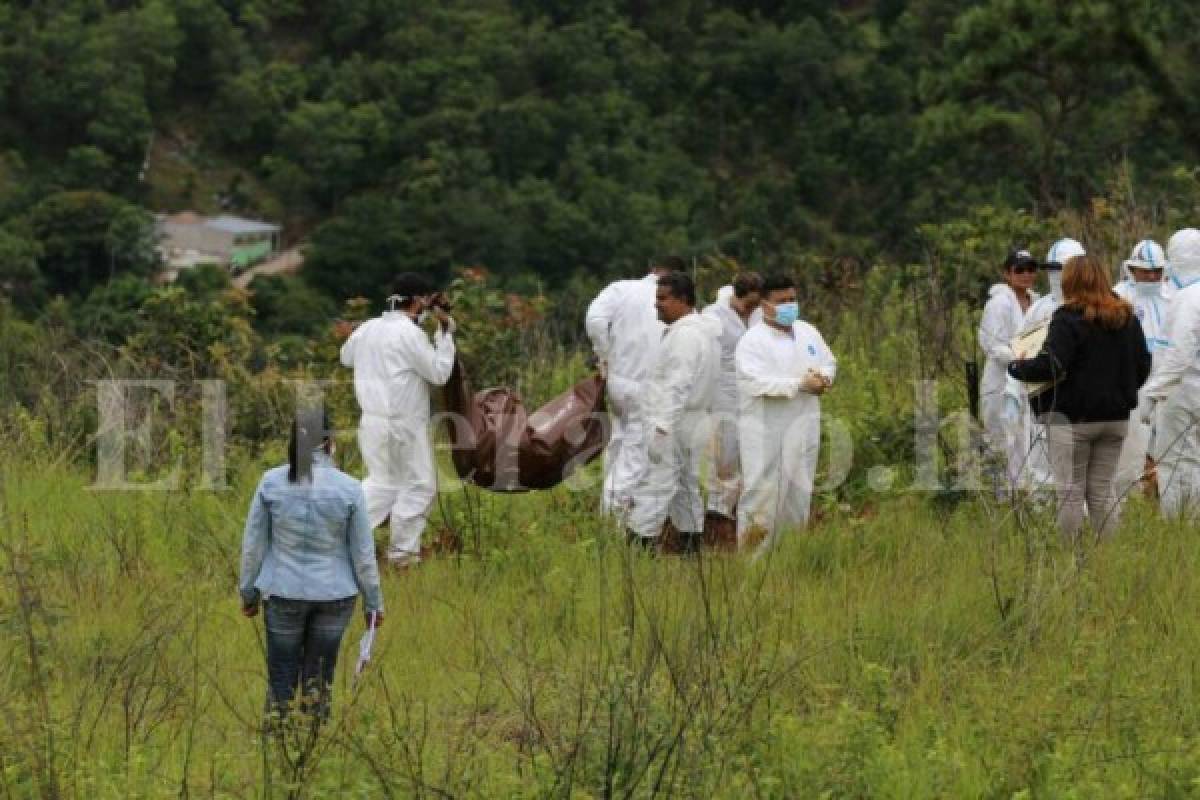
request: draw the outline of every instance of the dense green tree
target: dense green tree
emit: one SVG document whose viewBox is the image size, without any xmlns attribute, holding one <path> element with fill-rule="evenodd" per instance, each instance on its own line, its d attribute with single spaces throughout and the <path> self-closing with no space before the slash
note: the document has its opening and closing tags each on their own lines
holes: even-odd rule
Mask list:
<svg viewBox="0 0 1200 800">
<path fill-rule="evenodd" d="M 144 211 L 114 196 L 102 192 L 76 191 L 50 195 L 31 209 L 26 219 L 29 231 L 40 245 L 39 268 L 51 293 L 68 295 L 84 295 L 97 285 L 122 272 L 147 276 L 157 267 L 157 257 L 154 250 L 154 226 L 152 218 Z"/>
<path fill-rule="evenodd" d="M 287 230 L 311 236 L 310 284 L 333 297 L 375 293 L 398 268 L 421 269 L 443 278 L 461 264 L 482 264 L 503 278 L 531 273 L 563 286 L 577 273 L 633 274 L 653 252 L 719 252 L 763 266 L 811 263 L 814 253 L 865 269 L 879 257 L 902 262 L 923 255 L 922 224 L 966 217 L 979 207 L 1042 210 L 1084 205 L 1126 168 L 1152 203 L 1200 153 L 1200 83 L 1192 64 L 1200 33 L 1195 5 L 1181 0 L 866 0 L 838 4 L 811 0 L 606 0 L 585 3 L 539 0 L 417 2 L 413 0 L 59 0 L 0 5 L 0 222 L 37 244 L 39 272 L 49 292 L 83 292 L 127 268 L 145 275 L 146 259 L 111 255 L 140 238 L 122 229 L 108 235 L 105 202 L 63 203 L 69 194 L 102 192 L 134 204 L 165 198 L 259 214 L 282 207 Z"/>
<path fill-rule="evenodd" d="M 288 334 L 313 335 L 327 326 L 337 313 L 338 307 L 330 298 L 312 287 L 299 277 L 287 275 L 266 275 L 257 277 L 250 283 L 251 305 L 254 311 L 256 329 L 265 334 Z"/>
<path fill-rule="evenodd" d="M 41 250 L 37 242 L 18 233 L 0 228 L 0 296 L 10 302 L 18 309 L 29 310 L 35 307 L 44 299 L 45 289 L 45 281 L 38 264 Z"/>
<path fill-rule="evenodd" d="M 229 271 L 225 267 L 214 264 L 200 264 L 182 271 L 175 280 L 174 286 L 181 289 L 194 299 L 212 299 L 230 288 L 232 284 Z"/>
<path fill-rule="evenodd" d="M 138 331 L 142 323 L 141 308 L 155 288 L 144 278 L 130 274 L 124 274 L 96 287 L 80 302 L 76 305 L 73 317 L 76 330 L 80 336 L 103 339 L 113 344 L 120 344 Z"/>
</svg>

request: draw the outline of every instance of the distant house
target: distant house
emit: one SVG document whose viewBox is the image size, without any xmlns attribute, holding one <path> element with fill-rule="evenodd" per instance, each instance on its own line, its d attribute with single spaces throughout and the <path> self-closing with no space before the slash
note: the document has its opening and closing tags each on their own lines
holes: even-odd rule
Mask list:
<svg viewBox="0 0 1200 800">
<path fill-rule="evenodd" d="M 236 273 L 270 257 L 279 250 L 281 227 L 275 224 L 228 215 L 205 217 L 190 211 L 169 215 L 159 215 L 158 220 L 159 247 L 164 263 L 163 280 L 172 281 L 181 270 L 205 263 L 221 265 Z"/>
</svg>

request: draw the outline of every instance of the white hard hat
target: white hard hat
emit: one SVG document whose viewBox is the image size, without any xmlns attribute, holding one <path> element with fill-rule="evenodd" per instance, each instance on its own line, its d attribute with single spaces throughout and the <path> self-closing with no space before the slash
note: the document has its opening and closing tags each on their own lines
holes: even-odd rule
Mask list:
<svg viewBox="0 0 1200 800">
<path fill-rule="evenodd" d="M 1167 263 L 1170 270 L 1177 283 L 1200 277 L 1200 230 L 1192 228 L 1186 228 L 1178 231 L 1168 240 L 1167 251 Z"/>
<path fill-rule="evenodd" d="M 1162 247 L 1155 241 L 1147 239 L 1139 242 L 1134 246 L 1129 258 L 1124 262 L 1124 266 L 1128 268 L 1151 269 L 1165 269 L 1167 259 Z"/>
<path fill-rule="evenodd" d="M 1063 238 L 1053 244 L 1047 254 L 1044 266 L 1048 269 L 1061 269 L 1072 258 L 1085 255 L 1086 251 L 1079 241 L 1069 238 Z"/>
</svg>

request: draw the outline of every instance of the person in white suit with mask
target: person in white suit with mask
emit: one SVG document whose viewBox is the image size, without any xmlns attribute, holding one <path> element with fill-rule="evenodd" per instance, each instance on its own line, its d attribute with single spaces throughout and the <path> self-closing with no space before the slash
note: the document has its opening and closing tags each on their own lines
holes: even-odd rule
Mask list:
<svg viewBox="0 0 1200 800">
<path fill-rule="evenodd" d="M 788 276 L 772 276 L 765 279 L 762 294 L 763 323 L 753 326 L 739 341 L 735 354 L 739 401 L 738 431 L 744 487 L 738 509 L 738 546 L 762 552 L 774 544 L 783 528 L 807 524 L 818 459 L 821 431 L 820 398 L 831 386 L 836 375 L 836 359 L 815 326 L 800 320 L 795 282 Z"/>
<path fill-rule="evenodd" d="M 391 537 L 386 559 L 392 566 L 405 567 L 419 563 L 421 538 L 436 490 L 436 470 L 430 435 L 430 389 L 447 383 L 455 361 L 454 324 L 428 280 L 423 275 L 405 273 L 397 277 L 387 312 L 360 325 L 341 347 L 340 362 L 354 371 L 355 394 L 362 413 L 358 437 L 366 474 L 363 484 L 369 520 L 374 529 L 390 518 Z M 431 311 L 439 323 L 432 341 L 418 323 Z"/>
<path fill-rule="evenodd" d="M 1165 516 L 1200 521 L 1200 230 L 1188 228 L 1176 232 L 1168 242 L 1166 252 L 1168 278 L 1173 287 L 1168 307 L 1166 343 L 1159 351 L 1149 380 L 1143 389 L 1142 423 L 1155 425 L 1153 452 L 1157 463 L 1161 511 Z"/>
<path fill-rule="evenodd" d="M 585 328 L 606 383 L 611 430 L 604 456 L 604 478 L 601 501 L 602 513 L 626 514 L 632 504 L 634 490 L 644 475 L 646 467 L 646 437 L 641 406 L 643 385 L 649 374 L 664 327 L 655 309 L 658 277 L 684 269 L 682 258 L 668 257 L 652 268 L 649 274 L 640 279 L 616 281 L 601 291 L 589 306 L 585 318 Z"/>
<path fill-rule="evenodd" d="M 1144 332 L 1147 348 L 1155 362 L 1166 343 L 1166 325 L 1167 299 L 1164 290 L 1165 252 L 1157 242 L 1147 239 L 1137 243 L 1122 266 L 1124 278 L 1113 291 L 1131 304 Z M 1153 426 L 1149 420 L 1143 420 L 1142 409 L 1148 402 L 1143 388 L 1139 396 L 1139 410 L 1131 416 L 1127 435 L 1114 481 L 1118 498 L 1123 498 L 1136 489 L 1152 466 L 1152 455 L 1149 450 L 1152 440 Z"/>
</svg>

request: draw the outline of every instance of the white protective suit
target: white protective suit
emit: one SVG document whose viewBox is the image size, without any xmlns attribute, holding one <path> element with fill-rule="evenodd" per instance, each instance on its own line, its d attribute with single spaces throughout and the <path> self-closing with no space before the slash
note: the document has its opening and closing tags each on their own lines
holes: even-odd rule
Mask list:
<svg viewBox="0 0 1200 800">
<path fill-rule="evenodd" d="M 604 481 L 600 508 L 605 513 L 626 512 L 632 503 L 634 491 L 646 470 L 646 437 L 640 411 L 642 385 L 648 376 L 664 329 L 655 309 L 658 276 L 651 274 L 639 280 L 622 280 L 610 284 L 593 301 L 586 312 L 585 327 L 597 358 L 607 364 L 607 391 L 612 429 L 604 460 Z"/>
<path fill-rule="evenodd" d="M 762 320 L 761 309 L 756 309 L 747 321 L 729 304 L 734 295 L 733 286 L 725 286 L 718 291 L 716 302 L 705 308 L 703 314 L 720 322 L 720 369 L 713 405 L 711 459 L 707 480 L 708 498 L 707 509 L 727 517 L 733 517 L 742 487 L 737 432 L 738 397 L 735 352 L 737 344 L 749 328 Z"/>
<path fill-rule="evenodd" d="M 1162 513 L 1172 517 L 1186 517 L 1193 521 L 1200 519 L 1200 230 L 1183 228 L 1172 236 L 1167 247 L 1168 272 L 1175 289 L 1168 304 L 1166 345 L 1158 351 L 1151 376 L 1141 392 L 1147 404 L 1140 415 L 1143 420 L 1156 418 L 1153 452 L 1158 463 L 1158 479 Z"/>
<path fill-rule="evenodd" d="M 736 349 L 735 360 L 738 378 L 739 409 L 738 430 L 744 486 L 738 509 L 738 545 L 753 547 L 760 536 L 765 536 L 763 550 L 774 544 L 783 528 L 807 523 L 817 466 L 821 433 L 820 398 L 799 388 L 810 368 L 832 381 L 836 375 L 836 360 L 816 328 L 804 321 L 797 321 L 790 331 L 782 331 L 764 322 L 754 326 L 743 336 Z"/>
<path fill-rule="evenodd" d="M 983 312 L 978 333 L 979 345 L 986 357 L 980 388 L 980 417 L 991 447 L 1006 459 L 1008 486 L 1017 486 L 1030 450 L 1032 430 L 1032 416 L 1028 404 L 1018 392 L 1015 414 L 1005 414 L 1007 367 L 1014 358 L 1011 342 L 1023 327 L 1025 315 L 1014 290 L 1008 284 L 1000 283 L 991 287 Z M 1038 301 L 1038 295 L 1031 291 L 1030 296 L 1033 302 Z"/>
<path fill-rule="evenodd" d="M 1141 283 L 1134 280 L 1131 268 L 1164 269 L 1166 258 L 1161 246 L 1151 240 L 1144 240 L 1135 246 L 1130 257 L 1122 266 L 1126 278 L 1113 289 L 1116 294 L 1131 303 L 1144 332 L 1147 346 L 1155 363 L 1159 360 L 1159 354 L 1166 343 L 1166 321 L 1167 303 L 1163 282 Z M 1114 486 L 1118 498 L 1123 498 L 1135 490 L 1144 475 L 1154 428 L 1143 409 L 1148 403 L 1144 388 L 1139 393 L 1139 409 L 1130 416 L 1128 432 L 1122 451 Z"/>
<path fill-rule="evenodd" d="M 668 516 L 680 533 L 697 534 L 702 532 L 704 508 L 700 492 L 700 463 L 708 437 L 708 425 L 720 364 L 718 337 L 721 331 L 720 322 L 694 311 L 668 326 L 659 347 L 649 376 L 643 385 L 643 419 L 648 439 L 648 468 L 637 489 L 628 523 L 629 528 L 641 537 L 658 537 Z"/>
<path fill-rule="evenodd" d="M 367 474 L 363 484 L 370 524 L 375 528 L 390 517 L 391 538 L 388 553 L 389 561 L 412 563 L 419 560 L 420 541 L 436 488 L 436 469 L 430 437 L 430 386 L 443 386 L 449 378 L 455 358 L 455 347 L 451 330 L 439 329 L 432 345 L 428 336 L 405 312 L 390 311 L 359 326 L 341 348 L 341 363 L 354 370 L 355 393 L 362 412 L 359 430 L 359 444 Z"/>
</svg>

